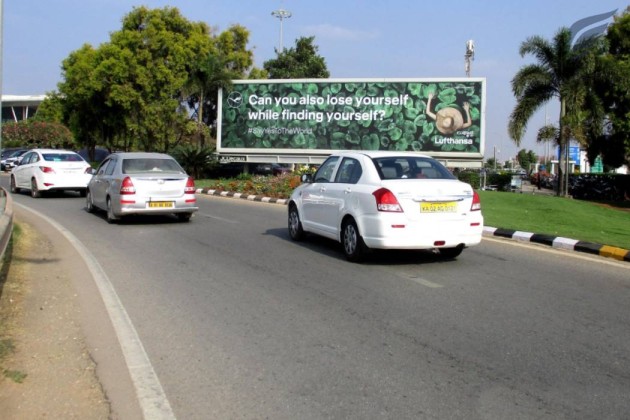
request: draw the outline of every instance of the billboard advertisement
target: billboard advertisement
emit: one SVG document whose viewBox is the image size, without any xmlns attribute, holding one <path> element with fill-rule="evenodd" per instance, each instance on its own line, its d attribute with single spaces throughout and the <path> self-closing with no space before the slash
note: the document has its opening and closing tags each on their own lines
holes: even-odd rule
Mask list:
<svg viewBox="0 0 630 420">
<path fill-rule="evenodd" d="M 433 155 L 458 155 L 482 159 L 484 146 L 485 79 L 475 78 L 456 79 L 376 79 L 364 80 L 330 79 L 235 81 L 231 89 L 219 92 L 218 135 L 217 152 L 222 153 L 284 153 L 327 154 L 339 150 L 386 150 L 423 152 Z"/>
</svg>

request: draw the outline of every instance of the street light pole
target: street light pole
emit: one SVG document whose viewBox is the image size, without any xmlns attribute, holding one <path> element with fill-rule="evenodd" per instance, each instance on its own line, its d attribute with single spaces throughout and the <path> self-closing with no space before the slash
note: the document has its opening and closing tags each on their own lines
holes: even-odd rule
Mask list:
<svg viewBox="0 0 630 420">
<path fill-rule="evenodd" d="M 272 15 L 280 20 L 280 47 L 278 51 L 278 53 L 282 52 L 283 50 L 283 20 L 289 18 L 293 15 L 288 11 L 281 8 L 281 9 L 276 10 L 271 13 Z"/>
</svg>

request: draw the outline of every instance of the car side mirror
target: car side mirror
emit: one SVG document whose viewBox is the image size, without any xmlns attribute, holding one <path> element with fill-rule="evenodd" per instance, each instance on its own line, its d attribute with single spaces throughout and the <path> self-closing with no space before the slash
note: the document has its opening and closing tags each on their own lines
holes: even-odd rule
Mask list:
<svg viewBox="0 0 630 420">
<path fill-rule="evenodd" d="M 313 181 L 313 175 L 311 174 L 302 174 L 301 178 L 301 182 L 304 183 L 312 183 Z"/>
</svg>

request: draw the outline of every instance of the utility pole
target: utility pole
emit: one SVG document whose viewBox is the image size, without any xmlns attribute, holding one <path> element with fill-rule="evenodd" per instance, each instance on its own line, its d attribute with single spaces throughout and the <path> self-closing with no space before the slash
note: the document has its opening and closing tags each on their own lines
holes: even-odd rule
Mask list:
<svg viewBox="0 0 630 420">
<path fill-rule="evenodd" d="M 474 59 L 475 49 L 474 41 L 469 39 L 466 43 L 465 64 L 465 68 L 466 76 L 469 77 L 471 76 L 471 63 Z"/>
<path fill-rule="evenodd" d="M 291 17 L 292 13 L 288 11 L 281 8 L 277 10 L 276 10 L 271 13 L 272 15 L 280 20 L 280 43 L 278 53 L 281 53 L 283 50 L 283 20 Z"/>
</svg>

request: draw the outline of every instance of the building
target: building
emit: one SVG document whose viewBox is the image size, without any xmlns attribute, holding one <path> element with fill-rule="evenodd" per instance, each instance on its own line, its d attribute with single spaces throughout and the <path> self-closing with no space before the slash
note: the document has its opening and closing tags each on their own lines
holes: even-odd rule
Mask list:
<svg viewBox="0 0 630 420">
<path fill-rule="evenodd" d="M 26 119 L 35 115 L 38 107 L 46 97 L 46 95 L 2 95 L 2 122 L 17 122 Z"/>
</svg>

